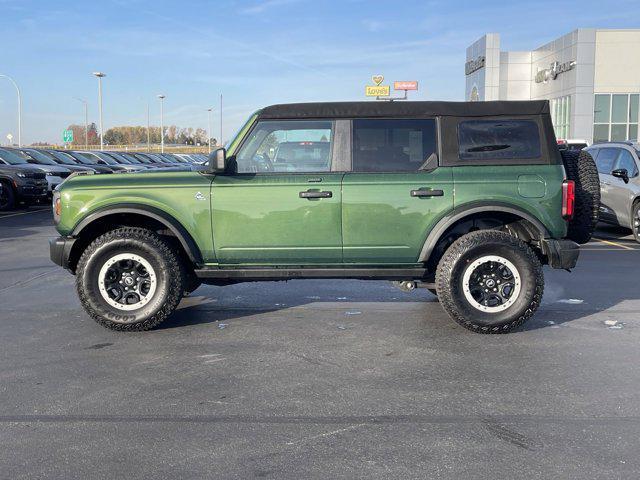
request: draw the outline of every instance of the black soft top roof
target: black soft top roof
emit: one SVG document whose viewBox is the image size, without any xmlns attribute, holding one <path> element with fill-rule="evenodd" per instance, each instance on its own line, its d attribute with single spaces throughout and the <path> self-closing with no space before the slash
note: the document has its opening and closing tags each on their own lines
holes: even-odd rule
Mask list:
<svg viewBox="0 0 640 480">
<path fill-rule="evenodd" d="M 329 118 L 364 118 L 387 117 L 422 117 L 445 116 L 475 117 L 509 115 L 533 115 L 549 113 L 549 103 L 545 100 L 537 101 L 505 101 L 471 102 L 421 101 L 375 101 L 307 103 L 278 104 L 266 107 L 259 112 L 259 119 Z"/>
</svg>

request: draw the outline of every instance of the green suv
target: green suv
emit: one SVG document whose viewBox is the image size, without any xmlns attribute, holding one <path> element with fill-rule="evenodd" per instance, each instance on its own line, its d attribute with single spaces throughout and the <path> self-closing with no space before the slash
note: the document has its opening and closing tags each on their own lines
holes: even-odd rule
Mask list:
<svg viewBox="0 0 640 480">
<path fill-rule="evenodd" d="M 51 259 L 76 275 L 76 286 L 83 307 L 98 323 L 115 330 L 145 330 L 158 325 L 174 311 L 183 296 L 204 283 L 222 286 L 241 282 L 320 278 L 382 279 L 396 281 L 410 289 L 420 285 L 436 293 L 446 313 L 463 326 L 478 333 L 504 333 L 528 320 L 540 305 L 544 285 L 542 264 L 569 270 L 576 265 L 579 245 L 567 237 L 574 212 L 582 212 L 580 231 L 590 237 L 594 197 L 587 206 L 578 179 L 568 179 L 554 135 L 547 101 L 529 102 L 366 102 L 290 104 L 269 106 L 253 114 L 227 148 L 214 151 L 203 171 L 173 172 L 146 172 L 114 176 L 83 175 L 71 177 L 55 191 L 54 218 L 60 237 L 51 241 Z"/>
</svg>

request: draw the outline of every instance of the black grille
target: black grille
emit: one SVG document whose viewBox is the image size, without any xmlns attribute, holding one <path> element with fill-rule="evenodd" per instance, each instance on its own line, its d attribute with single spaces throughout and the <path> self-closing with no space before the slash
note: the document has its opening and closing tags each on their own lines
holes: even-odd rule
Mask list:
<svg viewBox="0 0 640 480">
<path fill-rule="evenodd" d="M 59 172 L 59 176 L 62 178 L 64 178 L 68 177 L 71 173 L 72 172 Z"/>
</svg>

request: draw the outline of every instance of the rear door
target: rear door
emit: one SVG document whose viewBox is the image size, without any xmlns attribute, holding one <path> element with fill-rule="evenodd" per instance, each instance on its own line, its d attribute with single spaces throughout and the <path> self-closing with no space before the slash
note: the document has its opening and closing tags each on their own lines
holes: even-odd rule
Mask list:
<svg viewBox="0 0 640 480">
<path fill-rule="evenodd" d="M 343 181 L 343 206 L 342 210 L 343 254 L 344 262 L 358 264 L 413 264 L 418 262 L 418 258 L 427 234 L 444 213 L 453 207 L 453 182 L 451 168 L 438 167 L 437 148 L 437 119 L 357 119 L 352 121 L 351 145 L 351 171 L 345 174 Z"/>
<path fill-rule="evenodd" d="M 225 264 L 266 265 L 328 265 L 342 263 L 341 212 L 341 182 L 343 174 L 332 169 L 334 153 L 334 122 L 330 120 L 265 120 L 257 122 L 239 149 L 236 157 L 237 171 L 232 174 L 216 175 L 213 181 L 211 201 L 214 247 L 218 263 Z"/>
</svg>

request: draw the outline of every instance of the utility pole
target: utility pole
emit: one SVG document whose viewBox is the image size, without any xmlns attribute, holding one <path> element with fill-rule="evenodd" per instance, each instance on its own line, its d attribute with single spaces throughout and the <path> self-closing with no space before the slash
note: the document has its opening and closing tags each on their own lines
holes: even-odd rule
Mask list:
<svg viewBox="0 0 640 480">
<path fill-rule="evenodd" d="M 19 88 L 17 84 L 14 79 L 7 75 L 1 74 L 0 73 L 0 77 L 8 79 L 12 83 L 15 88 L 17 93 L 18 107 L 18 147 L 22 146 L 21 138 L 22 124 L 21 120 L 22 112 L 22 106 L 21 93 Z"/>
<path fill-rule="evenodd" d="M 101 72 L 93 72 L 93 75 L 98 78 L 98 85 L 99 107 L 99 112 L 100 134 L 100 150 L 102 151 L 104 148 L 104 142 L 103 138 L 104 134 L 103 127 L 103 118 L 102 95 L 102 78 L 106 76 L 106 74 Z"/>
<path fill-rule="evenodd" d="M 213 109 L 214 108 L 209 108 L 207 109 L 208 113 L 208 152 L 210 155 L 211 151 L 212 129 L 212 124 L 211 117 Z"/>
<path fill-rule="evenodd" d="M 160 100 L 160 121 L 161 149 L 161 153 L 164 153 L 164 137 L 163 116 L 163 101 L 166 96 L 162 94 L 157 95 L 157 96 Z"/>
<path fill-rule="evenodd" d="M 224 146 L 223 139 L 223 116 L 222 118 L 223 112 L 223 96 L 221 92 L 220 97 L 220 144 Z"/>
<path fill-rule="evenodd" d="M 147 151 L 149 152 L 151 151 L 150 146 L 150 110 L 149 103 L 147 100 Z"/>
<path fill-rule="evenodd" d="M 85 150 L 88 149 L 88 102 L 85 100 L 77 97 L 73 97 L 77 100 L 83 103 L 85 112 Z"/>
</svg>

